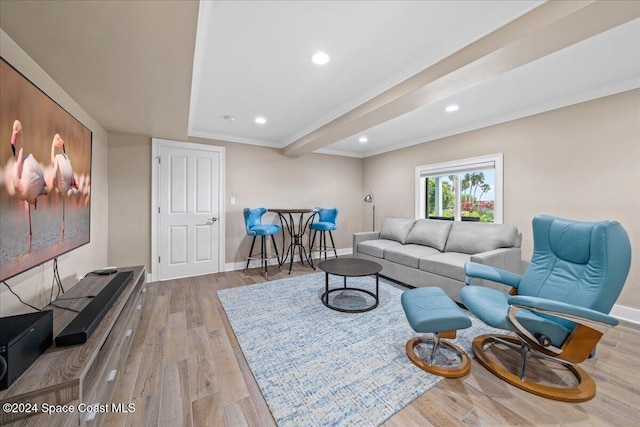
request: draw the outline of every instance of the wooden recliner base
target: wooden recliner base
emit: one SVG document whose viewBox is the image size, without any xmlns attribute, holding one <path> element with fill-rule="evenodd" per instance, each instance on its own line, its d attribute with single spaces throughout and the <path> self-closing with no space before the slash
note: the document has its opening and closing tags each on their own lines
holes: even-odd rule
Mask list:
<svg viewBox="0 0 640 427">
<path fill-rule="evenodd" d="M 406 353 L 409 359 L 417 366 L 424 370 L 433 374 L 449 378 L 455 378 L 462 377 L 468 374 L 471 366 L 469 358 L 464 350 L 449 342 L 441 340 L 439 345 L 445 346 L 453 350 L 460 357 L 461 361 L 460 365 L 449 367 L 432 364 L 432 366 L 419 357 L 415 352 L 415 347 L 423 343 L 433 343 L 436 339 L 421 337 L 416 337 L 406 342 Z"/>
<path fill-rule="evenodd" d="M 577 386 L 571 387 L 555 387 L 525 380 L 521 380 L 519 375 L 511 372 L 499 364 L 489 358 L 486 354 L 484 348 L 494 337 L 517 344 L 522 342 L 516 337 L 508 335 L 481 335 L 474 339 L 472 347 L 473 352 L 479 363 L 496 376 L 517 387 L 528 392 L 550 399 L 569 402 L 583 402 L 592 399 L 596 393 L 596 388 L 594 380 L 583 369 L 576 365 L 569 364 L 563 365 L 574 375 L 578 382 Z"/>
</svg>

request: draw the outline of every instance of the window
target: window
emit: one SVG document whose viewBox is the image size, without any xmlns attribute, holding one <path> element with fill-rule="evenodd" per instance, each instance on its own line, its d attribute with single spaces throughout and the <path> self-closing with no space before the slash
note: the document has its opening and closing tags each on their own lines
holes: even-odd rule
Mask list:
<svg viewBox="0 0 640 427">
<path fill-rule="evenodd" d="M 502 173 L 503 159 L 501 153 L 486 156 L 416 167 L 415 178 L 416 195 L 415 206 L 415 212 L 416 218 L 448 219 L 459 221 L 475 221 L 497 223 L 502 223 Z"/>
</svg>

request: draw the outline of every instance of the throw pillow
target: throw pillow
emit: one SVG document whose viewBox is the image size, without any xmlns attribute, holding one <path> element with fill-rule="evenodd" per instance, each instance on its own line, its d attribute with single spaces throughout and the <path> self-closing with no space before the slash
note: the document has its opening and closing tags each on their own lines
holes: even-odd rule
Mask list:
<svg viewBox="0 0 640 427">
<path fill-rule="evenodd" d="M 516 226 L 504 224 L 453 222 L 446 245 L 446 252 L 456 252 L 470 254 L 476 254 L 500 248 L 514 247 L 517 241 L 518 231 Z"/>
<path fill-rule="evenodd" d="M 381 229 L 380 238 L 384 239 L 397 241 L 403 244 L 405 243 L 406 238 L 414 224 L 415 220 L 410 219 L 398 218 L 387 218 L 383 223 Z"/>
<path fill-rule="evenodd" d="M 412 243 L 432 247 L 442 252 L 444 250 L 453 221 L 440 220 L 418 219 L 406 239 L 406 243 Z"/>
</svg>

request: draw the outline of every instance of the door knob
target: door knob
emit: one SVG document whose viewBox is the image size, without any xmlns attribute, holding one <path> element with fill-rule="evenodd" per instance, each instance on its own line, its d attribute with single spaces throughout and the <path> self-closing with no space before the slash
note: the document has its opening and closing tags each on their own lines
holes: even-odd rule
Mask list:
<svg viewBox="0 0 640 427">
<path fill-rule="evenodd" d="M 205 225 L 212 225 L 217 221 L 217 217 L 213 217 L 207 220 L 207 224 Z"/>
</svg>

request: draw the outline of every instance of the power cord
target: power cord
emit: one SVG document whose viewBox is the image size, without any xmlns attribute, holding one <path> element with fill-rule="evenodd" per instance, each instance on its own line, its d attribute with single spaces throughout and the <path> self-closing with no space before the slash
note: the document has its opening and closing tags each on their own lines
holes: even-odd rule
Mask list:
<svg viewBox="0 0 640 427">
<path fill-rule="evenodd" d="M 9 290 L 14 296 L 16 296 L 19 301 L 23 304 L 37 311 L 42 311 L 42 309 L 36 307 L 23 301 L 18 294 L 15 293 L 12 289 L 6 282 L 7 281 L 2 281 L 2 282 Z"/>
<path fill-rule="evenodd" d="M 57 258 L 54 258 L 53 263 L 53 276 L 51 288 L 50 299 L 50 303 L 52 303 L 54 299 L 53 294 L 55 286 L 57 289 L 57 293 L 55 299 L 57 300 L 59 296 L 65 292 L 62 283 L 59 273 L 58 266 Z"/>
<path fill-rule="evenodd" d="M 80 313 L 80 311 L 78 310 L 66 307 L 57 305 L 56 303 L 51 303 L 50 305 L 56 308 L 71 311 L 76 313 Z"/>
<path fill-rule="evenodd" d="M 64 294 L 65 290 L 62 284 L 62 280 L 61 280 L 58 267 L 57 258 L 55 258 L 54 261 L 54 276 L 56 279 L 57 284 L 61 293 Z M 59 293 L 58 296 L 60 295 Z"/>
<path fill-rule="evenodd" d="M 53 297 L 54 287 L 57 288 L 56 301 L 59 296 L 65 292 L 59 273 L 58 267 L 57 258 L 54 258 L 53 263 L 53 276 L 50 297 L 50 305 L 58 308 L 76 312 L 80 312 L 79 311 L 69 308 L 58 306 L 52 303 L 54 299 Z M 12 290 L 11 286 L 5 281 L 1 281 L 9 290 L 22 304 L 31 308 L 37 311 L 43 311 L 41 309 L 23 301 L 19 295 Z M 93 296 L 87 296 L 85 297 L 78 297 L 81 298 L 93 298 Z M 73 297 L 68 299 L 74 299 Z"/>
</svg>

